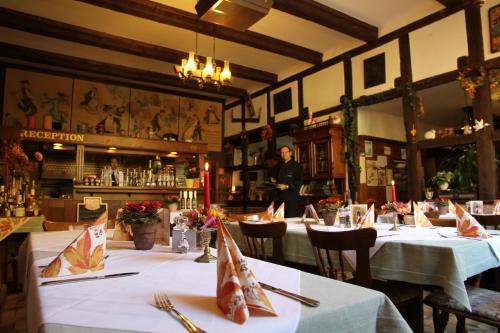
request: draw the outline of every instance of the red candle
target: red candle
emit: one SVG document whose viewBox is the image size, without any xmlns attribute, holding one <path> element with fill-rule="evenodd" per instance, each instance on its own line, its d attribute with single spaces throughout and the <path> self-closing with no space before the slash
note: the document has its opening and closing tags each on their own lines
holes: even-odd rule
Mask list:
<svg viewBox="0 0 500 333">
<path fill-rule="evenodd" d="M 210 182 L 209 167 L 209 163 L 207 162 L 205 163 L 204 180 L 204 209 L 207 213 L 210 208 Z"/>
<path fill-rule="evenodd" d="M 396 192 L 395 183 L 393 179 L 392 184 L 392 200 L 393 202 L 397 202 L 396 196 Z"/>
</svg>

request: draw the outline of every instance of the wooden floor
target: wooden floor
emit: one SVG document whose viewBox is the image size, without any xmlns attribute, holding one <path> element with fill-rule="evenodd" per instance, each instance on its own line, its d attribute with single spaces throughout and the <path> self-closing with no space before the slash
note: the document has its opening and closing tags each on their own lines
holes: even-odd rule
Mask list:
<svg viewBox="0 0 500 333">
<path fill-rule="evenodd" d="M 27 331 L 26 326 L 26 304 L 24 296 L 22 293 L 17 293 L 8 295 L 4 308 L 1 312 L 0 321 L 0 332 L 5 333 L 24 333 Z M 491 326 L 469 320 L 467 320 L 467 329 L 469 333 L 493 333 L 497 332 L 497 329 Z M 427 333 L 433 333 L 432 314 L 432 310 L 428 307 L 424 305 L 424 323 L 425 327 L 424 331 Z M 446 329 L 446 333 L 451 333 L 455 332 L 456 320 L 454 316 L 450 316 L 450 321 Z"/>
</svg>

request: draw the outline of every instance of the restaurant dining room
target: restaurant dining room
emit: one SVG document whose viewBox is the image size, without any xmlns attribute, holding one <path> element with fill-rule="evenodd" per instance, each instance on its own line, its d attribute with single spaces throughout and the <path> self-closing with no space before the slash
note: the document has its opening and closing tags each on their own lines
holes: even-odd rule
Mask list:
<svg viewBox="0 0 500 333">
<path fill-rule="evenodd" d="M 500 333 L 500 0 L 43 0 L 0 0 L 0 333 L 231 332 L 290 333 L 385 332 Z"/>
</svg>

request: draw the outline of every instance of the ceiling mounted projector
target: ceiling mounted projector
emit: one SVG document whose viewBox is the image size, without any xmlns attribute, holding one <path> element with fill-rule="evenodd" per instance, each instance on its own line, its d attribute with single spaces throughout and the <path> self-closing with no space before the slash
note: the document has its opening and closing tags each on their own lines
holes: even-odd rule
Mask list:
<svg viewBox="0 0 500 333">
<path fill-rule="evenodd" d="M 241 31 L 245 31 L 263 17 L 267 15 L 273 4 L 273 0 L 199 0 L 195 6 L 196 11 L 199 17 L 203 20 Z"/>
</svg>

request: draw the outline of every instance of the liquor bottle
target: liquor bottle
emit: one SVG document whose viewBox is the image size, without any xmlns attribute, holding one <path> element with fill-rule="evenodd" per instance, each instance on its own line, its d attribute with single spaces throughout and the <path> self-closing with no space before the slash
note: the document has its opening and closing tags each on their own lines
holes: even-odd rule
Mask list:
<svg viewBox="0 0 500 333">
<path fill-rule="evenodd" d="M 185 204 L 184 191 L 180 191 L 180 197 L 179 199 L 180 203 L 180 207 L 181 211 L 183 209 L 185 209 Z"/>
<path fill-rule="evenodd" d="M 193 192 L 193 198 L 191 203 L 191 207 L 192 209 L 196 209 L 197 207 L 196 208 L 197 204 L 197 193 L 195 189 Z"/>
<path fill-rule="evenodd" d="M 26 203 L 25 208 L 26 206 L 26 216 L 28 217 L 35 216 L 34 202 L 36 201 L 34 197 L 30 196 L 27 200 Z"/>
<path fill-rule="evenodd" d="M 26 216 L 26 211 L 25 206 L 23 200 L 23 195 L 21 192 L 17 197 L 17 202 L 14 209 L 14 216 L 17 217 L 22 217 Z"/>
<path fill-rule="evenodd" d="M 192 195 L 192 191 L 187 191 L 187 198 L 186 205 L 186 209 L 191 209 Z"/>
</svg>

